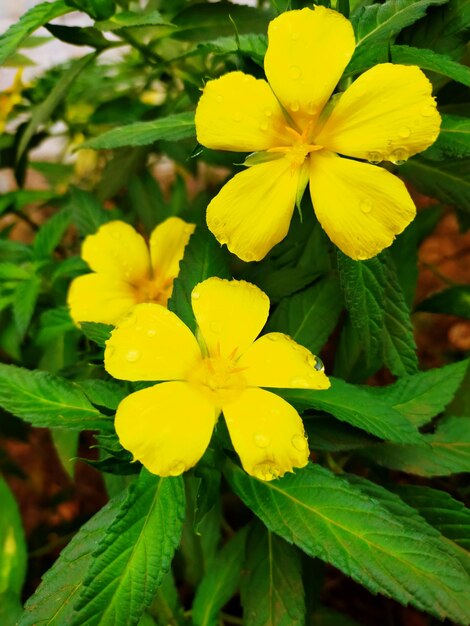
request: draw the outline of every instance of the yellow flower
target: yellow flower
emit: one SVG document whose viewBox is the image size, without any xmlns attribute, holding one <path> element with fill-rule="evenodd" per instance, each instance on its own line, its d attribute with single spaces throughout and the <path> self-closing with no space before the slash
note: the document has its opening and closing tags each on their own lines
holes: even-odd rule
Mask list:
<svg viewBox="0 0 470 626">
<path fill-rule="evenodd" d="M 183 256 L 185 247 L 195 227 L 176 217 L 170 217 L 153 229 L 148 247 L 143 237 L 131 226 L 121 221 L 113 221 L 102 225 L 94 235 L 87 236 L 82 245 L 82 257 L 94 272 L 78 277 L 72 281 L 68 295 L 68 302 L 72 319 L 77 323 L 88 321 L 110 324 L 115 324 L 138 303 L 159 303 L 165 306 L 172 292 L 173 282 L 179 272 L 179 264 Z"/>
<path fill-rule="evenodd" d="M 21 93 L 25 85 L 22 83 L 22 75 L 23 71 L 21 67 L 16 74 L 12 86 L 0 93 L 0 133 L 5 130 L 7 120 L 9 115 L 16 105 L 21 102 Z"/>
<path fill-rule="evenodd" d="M 132 381 L 167 381 L 134 393 L 123 400 L 117 410 L 115 427 L 122 445 L 151 472 L 161 476 L 178 475 L 195 465 L 205 452 L 219 414 L 223 411 L 232 442 L 245 470 L 250 474 L 264 480 L 274 479 L 293 469 L 307 465 L 309 452 L 302 421 L 295 409 L 279 396 L 260 387 L 326 389 L 330 384 L 320 361 L 285 334 L 269 333 L 256 339 L 267 320 L 270 300 L 258 287 L 244 281 L 210 278 L 197 285 L 192 292 L 192 306 L 198 326 L 197 340 L 188 328 L 174 313 L 156 304 L 140 304 L 116 327 L 107 343 L 105 353 L 105 369 L 115 378 Z"/>
<path fill-rule="evenodd" d="M 439 135 L 440 121 L 430 83 L 419 68 L 388 63 L 377 65 L 363 74 L 342 94 L 328 102 L 355 49 L 354 33 L 350 22 L 335 11 L 319 6 L 283 13 L 269 24 L 269 43 L 264 64 L 268 82 L 234 71 L 206 84 L 196 111 L 196 126 L 199 143 L 213 149 L 263 153 L 247 159 L 248 168 L 231 179 L 207 207 L 207 224 L 217 239 L 245 261 L 261 260 L 287 234 L 296 198 L 302 194 L 308 181 L 316 216 L 331 240 L 346 254 L 355 259 L 368 259 L 389 245 L 415 216 L 415 206 L 402 181 L 384 169 L 370 164 L 385 161 L 400 162 L 430 146 Z"/>
</svg>

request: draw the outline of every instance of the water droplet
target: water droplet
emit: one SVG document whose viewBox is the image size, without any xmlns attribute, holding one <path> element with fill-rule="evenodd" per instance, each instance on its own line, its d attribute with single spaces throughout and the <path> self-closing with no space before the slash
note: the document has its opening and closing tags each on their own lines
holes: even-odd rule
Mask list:
<svg viewBox="0 0 470 626">
<path fill-rule="evenodd" d="M 430 117 L 434 115 L 436 111 L 436 107 L 432 105 L 425 105 L 421 110 L 421 115 L 424 117 Z"/>
<path fill-rule="evenodd" d="M 191 295 L 192 299 L 199 299 L 200 297 L 200 293 L 197 291 L 193 291 Z"/>
<path fill-rule="evenodd" d="M 171 476 L 177 476 L 183 473 L 185 469 L 185 465 L 184 463 L 180 461 L 176 461 L 168 470 L 168 474 Z"/>
<path fill-rule="evenodd" d="M 292 101 L 290 105 L 290 110 L 294 112 L 295 112 L 299 111 L 300 107 L 300 105 L 298 101 Z"/>
<path fill-rule="evenodd" d="M 308 445 L 307 441 L 304 435 L 297 434 L 292 437 L 291 442 L 294 448 L 299 451 L 302 452 L 306 450 Z"/>
<path fill-rule="evenodd" d="M 217 103 L 221 104 L 223 101 L 223 97 L 220 95 L 219 94 L 216 98 Z"/>
<path fill-rule="evenodd" d="M 402 127 L 399 131 L 399 136 L 403 138 L 407 138 L 410 137 L 411 133 L 411 129 L 407 127 Z"/>
<path fill-rule="evenodd" d="M 367 158 L 370 163 L 374 164 L 378 164 L 382 162 L 383 161 L 383 157 L 381 153 L 376 151 L 373 151 L 368 153 Z"/>
<path fill-rule="evenodd" d="M 268 461 L 258 464 L 253 467 L 253 475 L 257 478 L 268 481 L 278 478 L 281 473 L 280 469 L 275 463 Z"/>
<path fill-rule="evenodd" d="M 265 108 L 264 111 L 265 116 L 270 117 L 271 117 L 273 113 L 271 109 L 269 108 Z"/>
<path fill-rule="evenodd" d="M 314 370 L 323 372 L 325 368 L 324 369 L 324 365 L 322 361 L 319 357 L 316 356 L 315 359 L 316 361 L 314 366 Z"/>
<path fill-rule="evenodd" d="M 141 355 L 140 351 L 135 349 L 132 349 L 127 352 L 126 356 L 126 360 L 131 363 L 138 361 Z"/>
<path fill-rule="evenodd" d="M 260 130 L 265 131 L 269 130 L 268 129 L 268 123 L 266 122 L 262 122 L 260 125 Z"/>
<path fill-rule="evenodd" d="M 243 120 L 243 116 L 240 112 L 236 112 L 233 117 L 234 121 L 239 122 L 241 122 Z"/>
<path fill-rule="evenodd" d="M 290 71 L 290 75 L 293 80 L 296 80 L 300 78 L 302 74 L 302 71 L 300 67 L 296 66 L 291 66 Z"/>
<path fill-rule="evenodd" d="M 307 113 L 310 115 L 314 115 L 317 113 L 318 109 L 315 102 L 312 101 L 307 104 Z"/>
<path fill-rule="evenodd" d="M 221 329 L 220 326 L 221 325 L 217 322 L 213 321 L 209 323 L 210 330 L 214 333 L 219 333 Z"/>
<path fill-rule="evenodd" d="M 158 332 L 154 329 L 149 329 L 147 332 L 147 336 L 150 337 L 154 337 L 157 333 Z"/>
<path fill-rule="evenodd" d="M 395 164 L 400 165 L 406 161 L 409 155 L 408 156 L 408 151 L 404 148 L 397 148 L 391 153 L 389 157 L 390 161 L 394 163 Z"/>
<path fill-rule="evenodd" d="M 294 41 L 298 41 L 300 38 L 300 34 L 296 32 L 295 32 L 291 34 L 291 39 Z"/>
<path fill-rule="evenodd" d="M 264 448 L 268 446 L 270 442 L 270 437 L 261 433 L 258 433 L 254 434 L 253 438 L 255 445 L 261 448 Z"/>
<path fill-rule="evenodd" d="M 367 214 L 371 212 L 372 210 L 372 206 L 370 202 L 366 201 L 362 201 L 360 205 L 360 209 L 363 213 Z"/>
<path fill-rule="evenodd" d="M 297 388 L 306 388 L 310 387 L 308 381 L 304 378 L 296 377 L 298 378 L 295 378 L 291 379 L 290 384 L 292 387 Z"/>
</svg>

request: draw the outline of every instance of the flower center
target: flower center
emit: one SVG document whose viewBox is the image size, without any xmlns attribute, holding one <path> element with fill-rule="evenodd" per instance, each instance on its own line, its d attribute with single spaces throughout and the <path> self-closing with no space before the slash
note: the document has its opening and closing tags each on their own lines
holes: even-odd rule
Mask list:
<svg viewBox="0 0 470 626">
<path fill-rule="evenodd" d="M 220 407 L 229 402 L 235 400 L 246 386 L 246 382 L 243 372 L 244 368 L 237 367 L 237 362 L 231 358 L 219 357 L 215 358 L 211 357 L 207 357 L 199 362 L 190 372 L 187 379 L 191 383 L 197 385 L 199 389 L 215 404 Z"/>
<path fill-rule="evenodd" d="M 323 149 L 323 146 L 312 143 L 311 138 L 313 127 L 310 121 L 305 127 L 301 133 L 290 126 L 286 126 L 285 130 L 291 136 L 291 145 L 276 147 L 268 149 L 268 152 L 273 152 L 284 153 L 286 158 L 290 161 L 293 169 L 296 169 L 302 166 L 308 155 L 312 152 L 318 151 Z"/>
<path fill-rule="evenodd" d="M 156 303 L 166 306 L 171 295 L 173 279 L 163 280 L 160 278 L 146 278 L 133 285 L 135 295 L 136 303 Z"/>
</svg>

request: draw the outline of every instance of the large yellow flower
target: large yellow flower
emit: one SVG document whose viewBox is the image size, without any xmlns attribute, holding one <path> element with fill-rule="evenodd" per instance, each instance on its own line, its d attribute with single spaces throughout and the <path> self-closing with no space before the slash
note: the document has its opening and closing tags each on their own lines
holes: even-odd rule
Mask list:
<svg viewBox="0 0 470 626">
<path fill-rule="evenodd" d="M 269 42 L 264 65 L 268 82 L 235 71 L 207 83 L 195 113 L 198 142 L 213 149 L 264 153 L 248 160 L 249 167 L 231 179 L 207 207 L 207 224 L 217 239 L 245 261 L 260 260 L 286 236 L 296 200 L 309 180 L 311 197 L 318 220 L 332 241 L 346 254 L 355 259 L 370 258 L 392 243 L 394 237 L 406 227 L 415 215 L 415 206 L 403 183 L 385 169 L 369 164 L 384 161 L 400 162 L 430 146 L 439 135 L 440 121 L 430 83 L 419 68 L 388 63 L 377 65 L 360 76 L 343 94 L 328 101 L 354 51 L 355 41 L 351 23 L 337 12 L 319 6 L 283 13 L 269 24 Z"/>
<path fill-rule="evenodd" d="M 326 389 L 330 385 L 320 361 L 285 334 L 270 333 L 256 339 L 267 320 L 270 300 L 258 287 L 244 281 L 210 278 L 196 286 L 192 292 L 192 306 L 198 326 L 197 339 L 183 322 L 171 311 L 157 304 L 140 304 L 116 327 L 107 343 L 105 353 L 105 368 L 115 378 L 132 381 L 167 381 L 134 393 L 123 400 L 117 410 L 115 426 L 122 445 L 151 472 L 161 476 L 178 475 L 195 465 L 205 452 L 219 414 L 223 411 L 232 442 L 246 471 L 260 479 L 271 480 L 307 463 L 309 452 L 302 421 L 295 409 L 279 396 L 260 387 Z"/>
<path fill-rule="evenodd" d="M 84 322 L 98 322 L 114 325 L 137 304 L 145 302 L 156 302 L 166 306 L 168 300 L 172 293 L 173 283 L 179 272 L 179 264 L 183 256 L 185 247 L 195 227 L 176 217 L 170 217 L 153 229 L 148 246 L 144 239 L 132 226 L 121 221 L 112 221 L 101 226 L 96 234 L 87 236 L 82 245 L 82 257 L 94 272 L 72 280 L 68 295 L 68 302 L 72 319 L 77 323 Z"/>
</svg>

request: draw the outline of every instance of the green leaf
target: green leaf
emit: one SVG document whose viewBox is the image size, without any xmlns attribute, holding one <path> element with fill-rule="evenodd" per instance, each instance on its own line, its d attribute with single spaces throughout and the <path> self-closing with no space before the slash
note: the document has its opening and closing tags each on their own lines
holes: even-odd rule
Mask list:
<svg viewBox="0 0 470 626">
<path fill-rule="evenodd" d="M 75 429 L 99 429 L 109 425 L 109 420 L 91 405 L 84 394 L 77 385 L 63 378 L 39 371 L 33 371 L 11 365 L 0 364 L 0 406 L 14 415 L 39 427 L 55 427 Z"/>
<path fill-rule="evenodd" d="M 99 30 L 92 27 L 88 27 L 66 26 L 49 24 L 45 27 L 56 39 L 72 45 L 93 47 L 97 50 L 100 50 L 115 46 L 120 44 L 106 39 Z"/>
<path fill-rule="evenodd" d="M 431 537 L 425 536 L 365 494 L 357 487 L 322 467 L 310 464 L 296 473 L 275 481 L 265 482 L 252 478 L 237 466 L 229 461 L 226 474 L 233 489 L 264 523 L 273 532 L 299 547 L 310 556 L 319 558 L 333 565 L 374 593 L 382 593 L 405 605 L 410 604 L 441 619 L 448 617 L 460 623 L 467 623 L 470 619 L 470 608 L 467 595 L 469 579 L 460 564 Z"/>
<path fill-rule="evenodd" d="M 74 607 L 82 587 L 85 576 L 92 562 L 92 554 L 105 533 L 115 519 L 127 494 L 124 490 L 114 498 L 87 522 L 81 528 L 62 552 L 52 567 L 46 572 L 39 587 L 26 603 L 24 612 L 17 626 L 63 626 L 71 623 Z"/>
<path fill-rule="evenodd" d="M 106 342 L 110 337 L 110 335 L 113 329 L 113 326 L 105 324 L 93 322 L 83 322 L 80 324 L 80 328 L 86 337 L 101 347 L 104 347 Z"/>
<path fill-rule="evenodd" d="M 130 488 L 129 493 L 116 518 L 103 535 L 95 551 L 70 626 L 130 626 L 137 624 L 145 608 L 150 605 L 157 589 L 170 567 L 172 558 L 180 538 L 185 507 L 183 482 L 181 477 L 160 478 L 143 469 L 139 478 Z"/>
<path fill-rule="evenodd" d="M 102 20 L 110 18 L 114 13 L 116 8 L 115 4 L 115 0 L 65 0 L 69 6 L 76 8 L 89 14 L 94 20 Z"/>
<path fill-rule="evenodd" d="M 192 615 L 194 626 L 216 626 L 219 622 L 218 615 L 223 606 L 228 602 L 238 588 L 244 560 L 244 552 L 247 530 L 247 526 L 234 536 L 218 553 L 198 588 L 193 602 Z"/>
<path fill-rule="evenodd" d="M 256 34 L 251 33 L 247 34 L 237 35 L 217 38 L 213 41 L 198 44 L 195 50 L 188 52 L 187 56 L 192 56 L 200 54 L 208 54 L 212 53 L 220 55 L 225 55 L 237 53 L 243 56 L 248 57 L 262 67 L 267 48 L 267 36 L 264 34 Z"/>
<path fill-rule="evenodd" d="M 326 607 L 319 606 L 315 611 L 310 622 L 310 626 L 359 626 L 359 624 L 348 616 Z"/>
<path fill-rule="evenodd" d="M 172 24 L 165 19 L 160 12 L 155 10 L 147 12 L 143 12 L 123 11 L 112 16 L 109 20 L 96 22 L 94 27 L 104 31 L 112 31 L 124 28 L 130 28 L 150 26 L 172 26 Z"/>
<path fill-rule="evenodd" d="M 19 283 L 15 291 L 13 303 L 13 316 L 18 333 L 22 338 L 29 327 L 36 305 L 40 290 L 40 281 L 38 277 L 34 276 Z"/>
<path fill-rule="evenodd" d="M 46 98 L 37 105 L 33 110 L 31 118 L 20 138 L 17 151 L 17 162 L 19 162 L 31 139 L 41 125 L 48 121 L 52 113 L 67 95 L 71 86 L 78 76 L 85 68 L 92 61 L 96 58 L 96 53 L 90 53 L 84 57 L 73 62 L 68 70 L 64 71 L 61 77 L 55 84 Z"/>
<path fill-rule="evenodd" d="M 470 319 L 470 286 L 464 285 L 460 285 L 451 287 L 432 295 L 419 303 L 416 310 L 457 316 Z"/>
<path fill-rule="evenodd" d="M 441 115 L 442 119 L 440 133 L 438 138 L 434 144 L 423 153 L 425 157 L 436 160 L 445 160 L 446 157 L 455 158 L 459 158 L 470 157 L 470 118 L 453 115 Z"/>
<path fill-rule="evenodd" d="M 34 255 L 37 259 L 51 255 L 60 242 L 71 221 L 71 213 L 64 209 L 56 213 L 43 224 L 36 235 L 33 246 Z"/>
<path fill-rule="evenodd" d="M 445 492 L 428 487 L 412 485 L 398 485 L 393 489 L 404 501 L 417 510 L 420 515 L 432 526 L 438 530 L 441 534 L 466 550 L 470 551 L 470 510 L 461 502 L 455 499 Z"/>
<path fill-rule="evenodd" d="M 447 417 L 442 420 L 437 429 L 436 433 L 422 436 L 424 445 L 377 444 L 360 452 L 378 464 L 389 468 L 427 477 L 436 476 L 447 476 L 455 473 L 470 472 L 470 419 L 462 417 Z"/>
<path fill-rule="evenodd" d="M 16 264 L 12 262 L 6 262 L 4 263 L 0 263 L 0 280 L 5 281 L 27 281 L 31 280 L 32 276 L 30 267 L 27 268 Z"/>
<path fill-rule="evenodd" d="M 332 275 L 324 277 L 306 289 L 283 299 L 278 306 L 268 322 L 267 328 L 268 332 L 276 331 L 285 333 L 289 335 L 300 344 L 306 347 L 315 354 L 321 350 L 336 325 L 343 306 L 343 300 L 337 277 Z"/>
<path fill-rule="evenodd" d="M 228 261 L 228 256 L 225 250 L 218 243 L 211 233 L 202 226 L 198 226 L 186 247 L 183 259 L 180 263 L 180 272 L 174 283 L 172 295 L 167 307 L 176 314 L 195 333 L 196 325 L 191 303 L 191 293 L 196 284 L 210 277 L 229 278 Z"/>
<path fill-rule="evenodd" d="M 305 626 L 305 604 L 301 560 L 297 549 L 275 535 L 260 524 L 256 524 L 251 530 L 247 539 L 246 558 L 241 585 L 241 601 L 244 612 L 244 625 L 249 626 Z"/>
<path fill-rule="evenodd" d="M 424 16 L 428 7 L 434 5 L 444 4 L 447 0 L 389 0 L 380 5 L 376 3 L 361 8 L 351 16 L 356 36 L 356 49 L 352 58 L 345 71 L 345 76 L 363 71 L 376 64 L 388 60 L 388 44 L 401 30 L 417 21 Z"/>
<path fill-rule="evenodd" d="M 35 337 L 36 344 L 46 347 L 59 336 L 72 331 L 76 331 L 76 328 L 71 319 L 68 309 L 64 306 L 64 307 L 51 308 L 46 310 L 41 314 L 40 323 L 40 327 Z"/>
<path fill-rule="evenodd" d="M 2 65 L 7 58 L 12 55 L 21 44 L 31 33 L 51 20 L 55 18 L 70 12 L 71 10 L 63 0 L 58 0 L 54 2 L 44 2 L 34 7 L 28 11 L 0 37 L 0 65 Z"/>
<path fill-rule="evenodd" d="M 51 435 L 54 446 L 62 466 L 72 480 L 74 479 L 76 457 L 78 456 L 79 432 L 63 429 L 55 428 L 51 430 Z"/>
<path fill-rule="evenodd" d="M 27 548 L 20 513 L 15 498 L 4 480 L 0 475 L 0 499 L 2 510 L 0 517 L 0 602 L 1 605 L 3 596 L 10 592 L 19 599 L 25 578 L 27 565 Z"/>
<path fill-rule="evenodd" d="M 11 191 L 3 194 L 0 198 L 0 214 L 10 208 L 20 210 L 30 204 L 44 203 L 59 196 L 55 191 L 47 190 L 18 189 L 20 190 Z"/>
<path fill-rule="evenodd" d="M 376 439 L 367 435 L 362 431 L 352 427 L 345 423 L 341 423 L 329 416 L 317 416 L 304 419 L 304 424 L 309 441 L 309 447 L 314 450 L 333 452 L 340 452 L 360 449 L 371 444 L 376 442 Z"/>
<path fill-rule="evenodd" d="M 341 380 L 330 377 L 331 388 L 319 391 L 304 389 L 287 389 L 277 392 L 286 400 L 300 410 L 310 408 L 324 411 L 333 415 L 339 419 L 383 439 L 398 442 L 410 442 L 419 443 L 422 437 L 413 424 L 401 414 L 366 388 L 349 384 Z"/>
<path fill-rule="evenodd" d="M 111 130 L 81 144 L 80 148 L 109 149 L 131 146 L 142 146 L 151 144 L 159 140 L 175 141 L 195 137 L 195 133 L 194 112 L 185 112 L 146 122 L 139 122 Z"/>
<path fill-rule="evenodd" d="M 453 398 L 461 385 L 468 367 L 468 359 L 460 362 L 402 378 L 395 383 L 385 387 L 369 387 L 368 391 L 387 403 L 418 427 L 424 425 L 441 412 Z"/>
<path fill-rule="evenodd" d="M 113 380 L 105 380 L 87 379 L 85 380 L 77 380 L 76 383 L 94 405 L 112 410 L 116 410 L 119 404 L 127 394 L 126 390 L 122 386 L 121 384 Z"/>
<path fill-rule="evenodd" d="M 453 204 L 466 212 L 470 212 L 470 158 L 464 159 L 450 159 L 444 162 L 431 161 L 417 156 L 408 161 L 399 168 L 400 174 L 410 181 L 420 192 L 449 204 Z"/>
<path fill-rule="evenodd" d="M 460 64 L 443 54 L 440 54 L 431 50 L 401 45 L 395 45 L 391 47 L 392 63 L 407 65 L 415 65 L 425 70 L 437 73 L 460 83 L 470 88 L 470 68 Z"/>
<path fill-rule="evenodd" d="M 166 218 L 170 216 L 170 211 L 164 199 L 159 183 L 148 171 L 144 171 L 143 173 L 131 179 L 128 186 L 129 201 L 143 225 L 147 234 L 150 234 L 157 224 L 161 222 Z"/>
<path fill-rule="evenodd" d="M 73 218 L 73 222 L 77 227 L 81 235 L 94 234 L 102 224 L 110 221 L 111 217 L 109 212 L 105 210 L 95 196 L 89 192 L 74 187 L 71 191 L 71 199 L 69 205 Z"/>
</svg>

